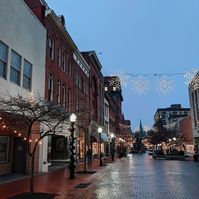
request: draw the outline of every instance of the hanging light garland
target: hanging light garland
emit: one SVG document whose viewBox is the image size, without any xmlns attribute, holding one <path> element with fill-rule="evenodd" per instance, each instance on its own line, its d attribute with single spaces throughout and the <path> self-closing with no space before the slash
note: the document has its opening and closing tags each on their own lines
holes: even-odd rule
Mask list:
<svg viewBox="0 0 199 199">
<path fill-rule="evenodd" d="M 0 128 L 2 128 L 4 130 L 9 130 L 9 132 L 12 132 L 14 136 L 15 136 L 21 137 L 24 141 L 29 141 L 27 142 L 32 143 L 33 141 L 34 140 L 30 139 L 28 140 L 27 137 L 23 137 L 22 134 L 22 133 L 16 131 L 18 130 L 14 130 L 13 132 L 12 128 L 7 127 L 10 125 L 6 125 L 6 124 L 2 117 L 0 117 Z M 38 139 L 35 139 L 34 142 L 36 143 L 39 143 L 40 146 L 42 143 L 42 141 Z M 11 135 L 10 133 L 9 135 Z"/>
<path fill-rule="evenodd" d="M 115 87 L 113 88 L 121 89 L 121 87 L 125 87 L 130 86 L 132 91 L 136 94 L 146 94 L 150 87 L 150 84 L 146 77 L 153 76 L 157 78 L 155 85 L 155 91 L 159 94 L 166 95 L 171 94 L 175 87 L 175 81 L 170 77 L 175 76 L 183 75 L 185 79 L 185 84 L 188 85 L 191 83 L 194 84 L 194 89 L 199 88 L 199 78 L 194 78 L 198 72 L 199 70 L 198 68 L 193 68 L 189 71 L 187 71 L 183 73 L 166 73 L 162 74 L 158 73 L 150 74 L 133 74 L 125 73 L 125 72 L 121 70 L 111 74 L 112 77 L 114 77 L 109 80 L 110 86 Z"/>
</svg>

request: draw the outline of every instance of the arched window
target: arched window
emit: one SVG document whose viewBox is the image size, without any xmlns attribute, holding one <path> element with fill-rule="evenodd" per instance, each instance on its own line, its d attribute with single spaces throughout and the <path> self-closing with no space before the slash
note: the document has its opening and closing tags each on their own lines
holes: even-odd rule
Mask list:
<svg viewBox="0 0 199 199">
<path fill-rule="evenodd" d="M 62 59 L 62 68 L 65 72 L 66 66 L 66 54 L 67 53 L 63 52 Z"/>
<path fill-rule="evenodd" d="M 54 48 L 55 44 L 54 46 L 54 41 L 52 37 L 49 37 L 48 40 L 49 53 L 49 57 L 53 60 L 54 60 Z"/>
<path fill-rule="evenodd" d="M 57 62 L 58 66 L 61 66 L 62 62 L 61 64 L 61 50 L 60 46 L 58 46 L 57 51 Z"/>
</svg>

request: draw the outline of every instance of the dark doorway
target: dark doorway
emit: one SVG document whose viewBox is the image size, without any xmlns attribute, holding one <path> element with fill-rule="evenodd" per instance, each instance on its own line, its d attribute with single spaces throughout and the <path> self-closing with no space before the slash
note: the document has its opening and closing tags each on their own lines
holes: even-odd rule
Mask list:
<svg viewBox="0 0 199 199">
<path fill-rule="evenodd" d="M 18 173 L 25 174 L 26 172 L 26 142 L 22 139 L 24 138 L 14 138 L 13 156 L 13 173 Z"/>
</svg>

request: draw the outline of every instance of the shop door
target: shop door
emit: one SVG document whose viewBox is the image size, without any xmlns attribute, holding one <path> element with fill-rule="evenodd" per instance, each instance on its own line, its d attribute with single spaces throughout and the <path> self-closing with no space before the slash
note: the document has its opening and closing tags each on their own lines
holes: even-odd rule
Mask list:
<svg viewBox="0 0 199 199">
<path fill-rule="evenodd" d="M 26 172 L 26 142 L 21 138 L 14 138 L 13 156 L 13 173 L 18 173 L 25 174 Z"/>
</svg>

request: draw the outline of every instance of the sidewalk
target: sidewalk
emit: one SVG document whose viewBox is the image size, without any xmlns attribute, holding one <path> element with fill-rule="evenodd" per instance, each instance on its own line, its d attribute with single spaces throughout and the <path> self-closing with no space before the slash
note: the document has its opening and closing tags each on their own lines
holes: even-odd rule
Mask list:
<svg viewBox="0 0 199 199">
<path fill-rule="evenodd" d="M 36 175 L 35 178 L 34 188 L 35 192 L 40 192 L 53 193 L 58 195 L 54 198 L 57 199 L 75 199 L 79 198 L 83 199 L 83 198 L 87 199 L 92 198 L 92 196 L 88 196 L 88 192 L 86 188 L 81 189 L 77 188 L 73 188 L 76 186 L 81 183 L 91 183 L 91 178 L 88 177 L 92 175 L 93 174 L 83 174 L 75 173 L 75 179 L 69 179 L 69 170 L 67 169 L 58 169 L 60 170 L 53 171 L 40 175 Z M 14 181 L 6 183 L 0 185 L 0 199 L 5 199 L 23 192 L 29 192 L 29 178 L 24 178 L 26 179 L 21 179 Z M 94 159 L 92 163 L 92 164 L 87 167 L 87 171 L 98 171 L 102 169 L 103 169 L 103 167 L 99 167 L 99 161 L 98 159 Z M 82 163 L 78 165 L 77 164 L 76 172 L 80 171 L 84 171 L 84 164 Z"/>
</svg>

